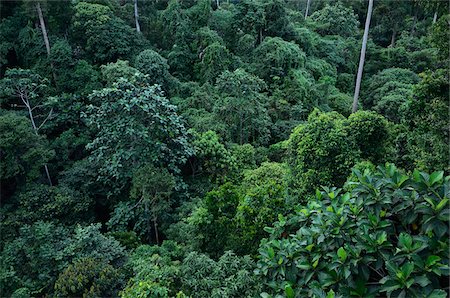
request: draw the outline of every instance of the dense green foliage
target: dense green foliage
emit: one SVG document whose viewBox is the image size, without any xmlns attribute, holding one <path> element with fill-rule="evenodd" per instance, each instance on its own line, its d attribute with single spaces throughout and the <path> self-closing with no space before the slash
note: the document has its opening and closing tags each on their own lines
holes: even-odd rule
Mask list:
<svg viewBox="0 0 450 298">
<path fill-rule="evenodd" d="M 374 1 L 357 112 L 351 112 L 368 1 L 326 0 L 60 0 L 13 0 L 0 3 L 0 297 L 121 297 L 125 298 L 282 297 L 448 297 L 450 198 L 449 111 L 449 4 L 443 0 Z"/>
<path fill-rule="evenodd" d="M 392 165 L 388 165 L 373 172 L 367 169 L 362 173 L 356 169 L 354 178 L 347 181 L 344 189 L 325 187 L 304 205 L 300 206 L 287 217 L 281 216 L 272 228 L 265 228 L 271 236 L 260 245 L 260 258 L 257 271 L 265 280 L 270 292 L 281 293 L 292 291 L 300 297 L 334 293 L 338 296 L 347 297 L 378 297 L 385 292 L 389 296 L 418 297 L 446 297 L 445 291 L 439 289 L 449 274 L 448 242 L 449 234 L 448 184 L 450 177 L 443 178 L 443 171 L 435 172 L 430 175 L 416 170 L 410 178 Z"/>
</svg>

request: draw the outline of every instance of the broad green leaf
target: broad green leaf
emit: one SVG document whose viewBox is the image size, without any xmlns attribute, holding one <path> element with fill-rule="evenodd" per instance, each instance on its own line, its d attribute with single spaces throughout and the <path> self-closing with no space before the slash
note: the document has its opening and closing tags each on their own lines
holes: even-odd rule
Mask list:
<svg viewBox="0 0 450 298">
<path fill-rule="evenodd" d="M 438 182 L 439 182 L 443 179 L 444 173 L 443 171 L 436 171 L 438 172 L 434 172 L 430 175 L 429 182 L 431 186 Z"/>
<path fill-rule="evenodd" d="M 340 261 L 345 262 L 345 261 L 347 258 L 347 253 L 343 247 L 340 247 L 337 252 L 338 258 L 339 256 Z"/>
<path fill-rule="evenodd" d="M 290 286 L 289 284 L 285 286 L 285 290 L 286 298 L 293 298 L 295 297 L 295 293 L 291 286 L 291 284 Z"/>
</svg>

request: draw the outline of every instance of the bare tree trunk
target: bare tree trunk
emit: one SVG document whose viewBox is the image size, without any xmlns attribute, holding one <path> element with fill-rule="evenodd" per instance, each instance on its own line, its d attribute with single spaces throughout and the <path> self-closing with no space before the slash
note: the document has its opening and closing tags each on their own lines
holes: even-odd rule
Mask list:
<svg viewBox="0 0 450 298">
<path fill-rule="evenodd" d="M 393 47 L 391 48 L 395 47 L 396 38 L 397 32 L 397 26 L 395 25 L 393 29 L 391 38 L 391 42 L 389 47 Z"/>
<path fill-rule="evenodd" d="M 43 35 L 44 41 L 46 48 L 48 57 L 49 55 L 50 57 L 50 46 L 45 23 L 43 16 L 42 10 L 39 2 L 36 2 L 35 7 L 36 5 L 36 10 L 37 10 L 40 23 L 41 30 Z"/>
<path fill-rule="evenodd" d="M 310 5 L 310 1 L 312 0 L 307 0 L 307 4 L 305 12 L 305 14 L 304 18 L 306 19 L 308 15 Z"/>
<path fill-rule="evenodd" d="M 32 125 L 34 131 L 36 135 L 40 135 L 38 133 L 38 128 L 36 125 L 33 114 L 33 110 L 31 107 L 31 105 L 28 99 L 28 96 L 24 94 L 21 94 L 20 97 L 21 99 L 24 103 L 28 111 L 29 115 Z M 44 166 L 49 184 L 51 186 L 53 185 L 52 182 L 49 172 L 47 164 L 44 164 Z"/>
<path fill-rule="evenodd" d="M 414 13 L 413 24 L 411 30 L 411 35 L 414 35 L 415 33 L 418 17 L 418 8 L 416 8 Z"/>
<path fill-rule="evenodd" d="M 41 29 L 43 36 L 46 49 L 48 57 L 50 61 L 50 65 L 52 70 L 53 77 L 56 85 L 57 79 L 56 74 L 54 70 L 53 62 L 50 59 L 50 45 L 47 32 L 45 23 L 42 11 L 40 4 L 41 3 L 37 1 L 35 5 L 38 15 Z"/>
<path fill-rule="evenodd" d="M 137 1 L 139 0 L 134 0 L 134 12 L 135 20 L 136 30 L 137 32 L 141 32 L 139 21 L 138 6 Z"/>
<path fill-rule="evenodd" d="M 367 44 L 369 30 L 371 18 L 373 5 L 373 0 L 369 0 L 369 2 L 366 20 L 365 24 L 365 28 L 363 38 L 361 51 L 358 71 L 353 102 L 352 107 L 352 113 L 356 112 L 358 108 L 358 100 L 360 89 L 363 71 L 364 64 L 365 60 L 365 56 Z"/>
<path fill-rule="evenodd" d="M 151 242 L 151 231 L 152 229 L 149 209 L 149 204 L 147 200 L 146 201 L 145 199 L 144 204 L 145 215 L 148 216 L 147 219 L 147 235 L 149 243 Z M 141 200 L 144 200 L 144 196 L 143 196 Z"/>
<path fill-rule="evenodd" d="M 159 235 L 157 225 L 157 220 L 155 216 L 153 219 L 153 220 L 155 231 L 155 235 L 157 244 L 158 246 L 160 242 L 159 241 Z"/>
<path fill-rule="evenodd" d="M 220 0 L 216 0 L 216 4 L 217 8 L 220 8 Z"/>
<path fill-rule="evenodd" d="M 433 24 L 435 24 L 437 22 L 438 14 L 436 10 L 433 17 Z"/>
</svg>

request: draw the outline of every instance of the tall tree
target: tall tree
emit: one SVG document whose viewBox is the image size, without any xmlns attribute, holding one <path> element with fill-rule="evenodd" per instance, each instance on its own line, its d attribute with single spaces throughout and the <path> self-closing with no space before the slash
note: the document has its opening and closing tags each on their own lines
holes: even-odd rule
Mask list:
<svg viewBox="0 0 450 298">
<path fill-rule="evenodd" d="M 39 1 L 38 0 L 35 4 L 36 11 L 37 11 L 41 29 L 47 53 L 47 55 L 50 59 L 50 45 L 47 31 L 45 21 L 43 15 L 42 9 Z M 55 82 L 56 84 L 57 78 L 54 70 L 54 66 L 52 61 L 50 60 L 51 70 L 52 68 L 52 74 Z"/>
<path fill-rule="evenodd" d="M 373 6 L 373 0 L 369 0 L 367 15 L 366 19 L 362 45 L 361 50 L 359 65 L 356 83 L 353 103 L 352 108 L 352 113 L 356 112 L 358 107 L 358 100 L 360 89 L 365 59 L 366 48 L 371 18 Z"/>
<path fill-rule="evenodd" d="M 134 15 L 135 19 L 136 29 L 137 32 L 141 32 L 139 21 L 138 6 L 137 0 L 134 0 Z"/>
<path fill-rule="evenodd" d="M 307 3 L 305 13 L 305 17 L 304 15 L 305 19 L 306 19 L 308 15 L 310 4 L 311 0 L 307 0 Z"/>
<path fill-rule="evenodd" d="M 38 75 L 29 70 L 15 69 L 11 69 L 6 71 L 5 78 L 0 82 L 0 86 L 5 89 L 4 93 L 8 96 L 16 96 L 26 108 L 31 122 L 34 133 L 39 137 L 39 131 L 42 127 L 52 116 L 53 111 L 51 108 L 46 116 L 42 115 L 45 119 L 41 123 L 37 123 L 37 112 L 42 111 L 45 106 L 41 92 L 47 87 L 46 85 L 47 81 Z M 47 165 L 45 163 L 44 166 L 45 170 L 50 186 L 52 186 L 52 182 Z M 20 106 L 20 104 L 14 104 L 14 106 Z"/>
<path fill-rule="evenodd" d="M 48 57 L 49 55 L 50 57 L 50 46 L 47 31 L 43 15 L 42 10 L 40 4 L 40 2 L 36 2 L 35 4 L 36 10 L 38 14 L 41 30 L 43 35 L 44 41 L 46 48 Z"/>
</svg>

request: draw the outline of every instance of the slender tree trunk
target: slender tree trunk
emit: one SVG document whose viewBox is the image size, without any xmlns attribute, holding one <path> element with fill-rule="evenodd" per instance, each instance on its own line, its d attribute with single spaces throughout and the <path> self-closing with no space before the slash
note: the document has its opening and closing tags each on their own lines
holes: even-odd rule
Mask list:
<svg viewBox="0 0 450 298">
<path fill-rule="evenodd" d="M 155 235 L 157 244 L 158 246 L 160 242 L 159 239 L 159 235 L 157 225 L 157 220 L 155 216 L 153 219 L 153 220 L 155 232 Z"/>
<path fill-rule="evenodd" d="M 37 10 L 40 23 L 41 30 L 43 35 L 44 41 L 46 48 L 48 57 L 49 55 L 50 57 L 50 46 L 45 23 L 43 16 L 42 10 L 39 2 L 36 2 L 35 7 L 36 5 L 36 10 Z"/>
<path fill-rule="evenodd" d="M 32 125 L 35 134 L 39 136 L 38 131 L 38 129 L 35 122 L 32 110 L 31 105 L 26 95 L 21 94 L 20 97 L 24 103 L 28 111 L 29 115 Z M 47 178 L 50 186 L 54 185 L 52 183 L 47 164 L 44 164 L 44 168 L 46 172 Z"/>
<path fill-rule="evenodd" d="M 310 1 L 312 0 L 307 0 L 307 3 L 305 13 L 305 17 L 304 15 L 305 19 L 306 19 L 308 15 L 310 5 Z"/>
<path fill-rule="evenodd" d="M 49 41 L 46 27 L 42 11 L 40 4 L 40 2 L 36 2 L 35 6 L 38 14 L 41 29 L 47 53 L 47 55 L 50 61 L 50 65 L 52 70 L 53 77 L 56 85 L 57 79 L 56 73 L 55 72 L 53 63 L 50 59 L 50 45 Z"/>
<path fill-rule="evenodd" d="M 396 38 L 397 32 L 397 25 L 394 25 L 394 27 L 392 33 L 390 47 L 393 47 L 391 48 L 395 47 Z"/>
<path fill-rule="evenodd" d="M 151 242 L 151 237 L 152 223 L 149 212 L 149 204 L 147 200 L 146 199 L 144 205 L 145 211 L 145 215 L 148 216 L 147 219 L 147 235 L 149 243 Z M 144 200 L 144 196 L 142 199 Z"/>
<path fill-rule="evenodd" d="M 216 4 L 217 8 L 220 8 L 220 0 L 216 0 Z"/>
<path fill-rule="evenodd" d="M 365 59 L 366 48 L 371 18 L 373 5 L 373 0 L 369 0 L 369 2 L 366 20 L 365 24 L 365 28 L 363 38 L 360 57 L 359 65 L 356 82 L 353 102 L 352 107 L 352 113 L 356 112 L 358 108 L 358 100 L 360 89 Z"/>
<path fill-rule="evenodd" d="M 418 16 L 418 8 L 416 8 L 414 14 L 413 24 L 411 30 L 411 35 L 414 35 L 416 28 L 418 18 L 417 14 Z"/>
<path fill-rule="evenodd" d="M 436 10 L 433 17 L 433 24 L 435 24 L 437 22 L 438 14 Z"/>
<path fill-rule="evenodd" d="M 137 1 L 139 0 L 134 0 L 134 13 L 136 29 L 137 32 L 141 32 L 139 21 L 138 6 Z"/>
</svg>

